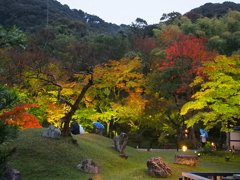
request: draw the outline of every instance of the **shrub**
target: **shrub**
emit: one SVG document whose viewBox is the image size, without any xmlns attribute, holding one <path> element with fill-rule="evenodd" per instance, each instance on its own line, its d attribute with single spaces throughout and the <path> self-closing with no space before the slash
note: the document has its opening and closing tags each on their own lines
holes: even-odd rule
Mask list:
<svg viewBox="0 0 240 180">
<path fill-rule="evenodd" d="M 18 130 L 17 126 L 15 126 L 11 125 L 6 122 L 0 120 L 0 179 L 4 176 L 5 170 L 7 163 L 9 157 L 11 156 L 15 149 L 10 149 L 7 147 L 7 143 L 11 141 L 11 140 L 16 138 L 18 134 Z"/>
</svg>

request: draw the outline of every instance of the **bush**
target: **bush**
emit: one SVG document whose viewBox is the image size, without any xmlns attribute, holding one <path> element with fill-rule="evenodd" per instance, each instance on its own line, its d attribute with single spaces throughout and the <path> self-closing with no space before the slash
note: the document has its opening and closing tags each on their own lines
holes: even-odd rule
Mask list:
<svg viewBox="0 0 240 180">
<path fill-rule="evenodd" d="M 5 169 L 7 164 L 8 158 L 11 156 L 15 149 L 10 149 L 7 147 L 7 143 L 11 141 L 11 140 L 16 138 L 18 133 L 18 128 L 16 126 L 10 125 L 7 123 L 1 120 L 0 121 L 0 179 L 2 179 L 5 173 Z"/>
</svg>

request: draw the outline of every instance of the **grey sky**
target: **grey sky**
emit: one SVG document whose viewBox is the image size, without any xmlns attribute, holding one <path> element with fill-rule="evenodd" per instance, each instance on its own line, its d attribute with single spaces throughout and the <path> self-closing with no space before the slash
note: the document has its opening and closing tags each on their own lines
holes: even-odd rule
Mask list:
<svg viewBox="0 0 240 180">
<path fill-rule="evenodd" d="M 199 7 L 209 2 L 214 3 L 222 3 L 227 0 L 185 0 L 183 1 L 177 0 L 123 0 L 119 1 L 109 0 L 56 0 L 62 4 L 67 4 L 70 9 L 74 9 L 81 10 L 89 14 L 98 16 L 105 21 L 108 22 L 114 23 L 118 25 L 125 24 L 129 25 L 137 19 L 135 18 L 141 18 L 147 21 L 148 24 L 152 24 L 159 23 L 159 19 L 160 19 L 163 13 L 169 13 L 174 11 L 183 14 L 197 7 Z M 230 2 L 240 3 L 240 0 L 233 0 Z"/>
</svg>

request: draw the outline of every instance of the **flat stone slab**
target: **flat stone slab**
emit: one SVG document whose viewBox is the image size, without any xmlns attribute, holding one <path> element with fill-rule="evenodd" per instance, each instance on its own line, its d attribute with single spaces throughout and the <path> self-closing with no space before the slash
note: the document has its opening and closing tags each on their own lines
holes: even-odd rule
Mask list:
<svg viewBox="0 0 240 180">
<path fill-rule="evenodd" d="M 179 164 L 191 166 L 196 166 L 196 165 L 198 162 L 198 156 L 194 155 L 175 155 L 175 159 L 174 159 L 176 164 Z"/>
</svg>

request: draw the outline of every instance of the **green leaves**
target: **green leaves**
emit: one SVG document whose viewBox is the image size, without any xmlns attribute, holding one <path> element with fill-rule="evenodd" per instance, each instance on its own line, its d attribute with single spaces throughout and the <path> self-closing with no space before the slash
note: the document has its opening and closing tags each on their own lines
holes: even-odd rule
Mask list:
<svg viewBox="0 0 240 180">
<path fill-rule="evenodd" d="M 11 91 L 6 87 L 8 86 L 3 85 L 5 86 L 0 86 L 0 110 L 10 108 L 16 104 L 19 99 L 19 98 L 16 91 Z"/>
<path fill-rule="evenodd" d="M 236 124 L 237 120 L 240 116 L 240 81 L 239 77 L 240 67 L 240 56 L 233 56 L 228 58 L 225 56 L 218 56 L 214 62 L 208 62 L 204 64 L 204 68 L 203 73 L 205 73 L 208 78 L 206 82 L 200 81 L 198 76 L 193 84 L 195 85 L 201 82 L 201 88 L 199 92 L 195 93 L 192 97 L 194 100 L 185 104 L 184 105 L 181 110 L 181 115 L 185 115 L 191 112 L 196 113 L 186 121 L 188 128 L 201 120 L 208 127 L 205 129 L 209 129 L 221 122 L 222 126 L 221 131 L 227 131 L 231 126 Z"/>
<path fill-rule="evenodd" d="M 5 47 L 17 45 L 21 47 L 25 47 L 24 46 L 26 42 L 26 38 L 25 34 L 23 34 L 19 29 L 18 30 L 16 26 L 14 26 L 10 29 L 8 30 L 7 31 L 4 27 L 0 26 L 0 48 L 4 48 Z"/>
</svg>

